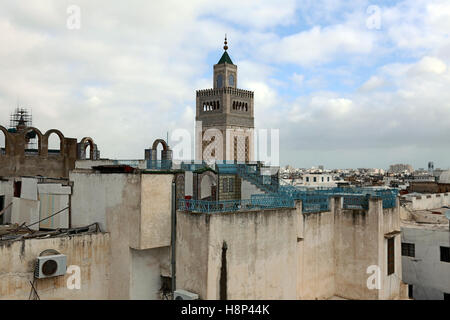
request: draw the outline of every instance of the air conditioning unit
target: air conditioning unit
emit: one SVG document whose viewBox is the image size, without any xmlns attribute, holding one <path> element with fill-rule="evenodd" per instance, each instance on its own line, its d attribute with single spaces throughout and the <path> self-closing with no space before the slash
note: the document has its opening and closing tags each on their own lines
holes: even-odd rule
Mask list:
<svg viewBox="0 0 450 320">
<path fill-rule="evenodd" d="M 67 264 L 67 256 L 60 254 L 57 255 L 39 256 L 36 261 L 34 277 L 39 279 L 46 278 L 54 277 L 64 275 L 66 274 Z"/>
<path fill-rule="evenodd" d="M 193 293 L 180 289 L 174 291 L 174 300 L 197 300 L 199 299 L 198 294 Z"/>
</svg>

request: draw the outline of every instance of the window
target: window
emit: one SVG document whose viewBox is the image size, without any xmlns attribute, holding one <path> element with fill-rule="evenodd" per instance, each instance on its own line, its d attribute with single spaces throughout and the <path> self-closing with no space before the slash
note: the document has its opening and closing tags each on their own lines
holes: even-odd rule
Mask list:
<svg viewBox="0 0 450 320">
<path fill-rule="evenodd" d="M 234 86 L 234 77 L 235 76 L 231 75 L 229 77 L 229 86 Z"/>
<path fill-rule="evenodd" d="M 440 249 L 440 260 L 444 262 L 450 262 L 450 247 L 445 247 L 441 246 Z"/>
<path fill-rule="evenodd" d="M 223 188 L 223 192 L 226 193 L 228 192 L 228 180 L 227 178 L 223 178 L 222 183 Z"/>
<path fill-rule="evenodd" d="M 387 258 L 387 271 L 388 269 L 387 275 L 393 274 L 395 271 L 395 256 L 394 254 L 395 250 L 394 243 L 395 237 L 388 239 Z"/>
<path fill-rule="evenodd" d="M 411 299 L 413 299 L 413 286 L 412 284 L 408 284 L 408 297 Z"/>
<path fill-rule="evenodd" d="M 309 182 L 309 177 L 306 177 L 306 182 Z"/>
<path fill-rule="evenodd" d="M 216 79 L 216 84 L 217 88 L 222 88 L 223 82 L 223 80 L 222 75 L 218 75 Z"/>
<path fill-rule="evenodd" d="M 324 177 L 323 178 L 322 176 L 321 181 L 324 182 Z"/>
<path fill-rule="evenodd" d="M 330 180 L 330 177 L 327 177 L 327 182 L 331 181 Z"/>
<path fill-rule="evenodd" d="M 402 248 L 402 256 L 416 257 L 415 256 L 415 245 L 411 243 L 403 243 L 401 244 Z"/>
<path fill-rule="evenodd" d="M 317 182 L 317 177 L 314 177 L 313 180 L 313 182 Z"/>
<path fill-rule="evenodd" d="M 21 181 L 15 181 L 14 184 L 14 197 L 20 197 L 21 195 Z"/>
<path fill-rule="evenodd" d="M 228 192 L 233 192 L 234 188 L 234 178 L 229 178 L 228 181 L 229 186 L 228 188 Z"/>
</svg>

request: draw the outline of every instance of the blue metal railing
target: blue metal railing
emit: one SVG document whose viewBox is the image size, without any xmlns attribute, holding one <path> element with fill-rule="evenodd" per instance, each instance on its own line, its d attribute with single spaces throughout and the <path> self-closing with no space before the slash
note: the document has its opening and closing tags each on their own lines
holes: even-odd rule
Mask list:
<svg viewBox="0 0 450 320">
<path fill-rule="evenodd" d="M 260 167 L 255 166 L 251 166 L 244 164 L 236 164 L 236 173 L 244 179 L 252 183 L 262 190 L 274 194 L 278 193 L 279 183 L 278 176 L 274 174 L 275 175 L 262 174 Z"/>
<path fill-rule="evenodd" d="M 179 210 L 186 211 L 204 213 L 233 212 L 245 210 L 266 209 L 289 208 L 295 208 L 294 199 L 271 197 L 266 197 L 264 198 L 260 198 L 241 200 L 208 201 L 202 200 L 178 200 Z"/>
</svg>

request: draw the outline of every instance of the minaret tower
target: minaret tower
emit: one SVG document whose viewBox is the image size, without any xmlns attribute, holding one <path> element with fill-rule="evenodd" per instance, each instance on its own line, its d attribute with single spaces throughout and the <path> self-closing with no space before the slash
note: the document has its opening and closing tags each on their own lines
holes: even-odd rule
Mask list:
<svg viewBox="0 0 450 320">
<path fill-rule="evenodd" d="M 237 87 L 237 66 L 233 64 L 231 59 L 227 52 L 228 48 L 226 34 L 225 36 L 224 47 L 224 52 L 218 63 L 214 65 L 213 72 L 213 89 L 198 90 L 196 93 L 196 159 L 209 161 L 214 159 L 219 161 L 228 160 L 243 162 L 253 161 L 254 155 L 253 141 L 254 119 L 254 93 L 250 91 L 239 89 Z M 222 144 L 218 139 L 222 138 Z"/>
</svg>

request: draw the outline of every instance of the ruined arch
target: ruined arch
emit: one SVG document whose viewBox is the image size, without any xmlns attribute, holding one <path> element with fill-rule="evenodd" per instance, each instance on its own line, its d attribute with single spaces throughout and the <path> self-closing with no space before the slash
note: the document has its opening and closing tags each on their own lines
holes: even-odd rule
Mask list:
<svg viewBox="0 0 450 320">
<path fill-rule="evenodd" d="M 24 143 L 24 147 L 25 147 L 26 141 L 26 135 L 30 132 L 35 132 L 37 136 L 38 140 L 38 155 L 41 156 L 42 154 L 42 148 L 43 136 L 40 130 L 34 127 L 28 127 L 24 129 L 22 133 L 22 138 L 25 144 Z M 24 148 L 24 153 L 25 151 L 25 149 Z"/>
<path fill-rule="evenodd" d="M 80 142 L 84 152 L 86 151 L 88 143 L 90 147 L 90 153 L 89 158 L 90 160 L 94 160 L 94 143 L 92 138 L 88 137 L 84 137 Z"/>
<path fill-rule="evenodd" d="M 5 150 L 4 155 L 1 151 L 0 154 L 0 156 L 5 155 L 9 155 L 10 153 L 11 143 L 11 139 L 10 135 L 8 131 L 5 127 L 1 126 L 0 127 L 0 131 L 4 134 L 5 146 Z"/>
<path fill-rule="evenodd" d="M 59 130 L 55 129 L 49 129 L 44 135 L 44 141 L 47 147 L 47 153 L 49 149 L 49 138 L 51 134 L 55 134 L 59 137 L 60 141 L 60 154 L 64 154 L 64 147 L 65 149 L 64 140 L 64 135 Z"/>
<path fill-rule="evenodd" d="M 166 142 L 162 139 L 156 139 L 153 144 L 152 146 L 152 150 L 156 150 L 154 151 L 156 152 L 158 144 L 161 143 L 163 147 L 164 152 L 169 150 L 169 148 Z"/>
</svg>

